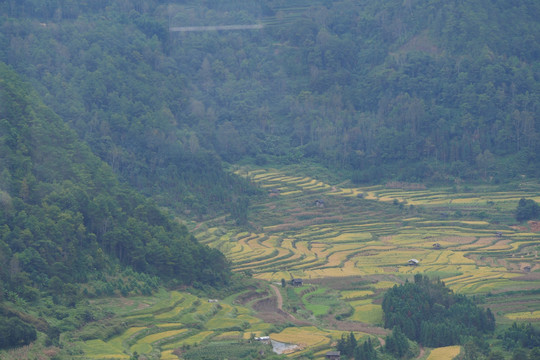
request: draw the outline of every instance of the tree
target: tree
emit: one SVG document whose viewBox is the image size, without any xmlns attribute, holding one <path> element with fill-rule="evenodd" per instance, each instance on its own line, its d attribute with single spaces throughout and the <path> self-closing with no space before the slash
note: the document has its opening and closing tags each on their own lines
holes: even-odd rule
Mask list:
<svg viewBox="0 0 540 360">
<path fill-rule="evenodd" d="M 37 333 L 34 327 L 25 323 L 17 317 L 8 317 L 10 318 L 0 317 L 0 333 L 3 334 L 0 338 L 0 349 L 2 349 L 27 345 L 37 338 Z"/>
<path fill-rule="evenodd" d="M 357 347 L 355 353 L 355 360 L 375 360 L 378 358 L 377 353 L 373 345 L 371 338 L 369 338 L 365 341 L 364 341 L 362 345 Z"/>
<path fill-rule="evenodd" d="M 516 209 L 516 213 L 515 214 L 516 220 L 521 222 L 532 219 L 538 218 L 540 215 L 540 207 L 534 200 L 530 199 L 521 198 Z"/>
<path fill-rule="evenodd" d="M 400 327 L 396 326 L 392 331 L 390 335 L 386 337 L 385 350 L 389 353 L 399 358 L 402 358 L 408 352 L 409 348 L 409 343 L 405 334 L 401 331 Z"/>
<path fill-rule="evenodd" d="M 353 332 L 351 332 L 347 335 L 343 334 L 340 340 L 338 340 L 337 349 L 339 351 L 344 355 L 350 357 L 354 356 L 357 346 L 357 341 L 355 337 Z"/>
</svg>

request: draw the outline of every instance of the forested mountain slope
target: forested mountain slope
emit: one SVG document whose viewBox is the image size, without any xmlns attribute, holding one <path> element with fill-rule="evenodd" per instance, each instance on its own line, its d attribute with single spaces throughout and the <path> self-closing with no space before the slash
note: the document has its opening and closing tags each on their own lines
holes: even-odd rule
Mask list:
<svg viewBox="0 0 540 360">
<path fill-rule="evenodd" d="M 156 275 L 177 284 L 192 284 L 196 282 L 215 284 L 227 282 L 229 274 L 227 262 L 221 253 L 198 243 L 185 228 L 164 215 L 157 206 L 118 182 L 110 167 L 93 154 L 88 147 L 80 142 L 76 134 L 28 88 L 8 66 L 0 62 L 0 154 L 0 264 L 0 296 L 6 290 L 33 302 L 39 295 L 35 288 L 44 293 L 58 291 L 55 287 L 70 283 L 85 282 L 92 275 L 113 269 L 116 264 L 127 265 L 138 271 Z"/>
<path fill-rule="evenodd" d="M 354 182 L 390 179 L 448 181 L 477 178 L 503 180 L 521 175 L 538 176 L 540 47 L 539 2 L 530 0 L 466 1 L 255 1 L 94 1 L 86 3 L 41 1 L 37 7 L 32 1 L 1 2 L 1 58 L 32 79 L 47 104 L 60 114 L 118 174 L 162 203 L 201 214 L 211 210 L 242 206 L 241 195 L 251 191 L 247 185 L 221 171 L 220 158 L 232 162 L 251 156 L 260 164 L 266 161 L 297 162 L 308 158 L 352 172 Z M 169 32 L 170 27 L 258 23 L 265 25 L 261 30 L 233 31 Z"/>
</svg>

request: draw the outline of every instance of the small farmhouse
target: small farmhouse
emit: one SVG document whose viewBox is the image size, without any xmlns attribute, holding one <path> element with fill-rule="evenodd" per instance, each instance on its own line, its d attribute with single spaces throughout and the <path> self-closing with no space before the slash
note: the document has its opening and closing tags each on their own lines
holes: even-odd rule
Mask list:
<svg viewBox="0 0 540 360">
<path fill-rule="evenodd" d="M 291 285 L 294 286 L 302 286 L 303 284 L 303 280 L 298 278 L 296 278 L 291 280 Z"/>
<path fill-rule="evenodd" d="M 412 259 L 408 260 L 408 265 L 412 266 L 416 266 L 419 265 L 419 261 L 416 259 Z"/>
<path fill-rule="evenodd" d="M 339 360 L 340 358 L 340 351 L 330 351 L 325 354 L 326 359 L 335 360 Z"/>
</svg>

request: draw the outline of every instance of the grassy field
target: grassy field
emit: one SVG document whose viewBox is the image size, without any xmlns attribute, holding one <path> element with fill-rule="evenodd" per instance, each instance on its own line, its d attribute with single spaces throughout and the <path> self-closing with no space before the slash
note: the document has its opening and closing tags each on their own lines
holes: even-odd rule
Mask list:
<svg viewBox="0 0 540 360">
<path fill-rule="evenodd" d="M 455 358 L 459 355 L 461 350 L 459 346 L 447 346 L 449 347 L 444 347 L 431 350 L 431 351 L 427 359 L 428 360 L 451 360 Z"/>
<path fill-rule="evenodd" d="M 498 322 L 525 321 L 540 321 L 540 307 L 535 290 L 540 288 L 539 234 L 536 224 L 515 224 L 512 213 L 521 197 L 540 199 L 540 185 L 525 182 L 507 190 L 494 186 L 432 188 L 420 187 L 416 190 L 391 186 L 348 187 L 339 182 L 331 183 L 304 175 L 297 169 L 246 169 L 236 170 L 268 192 L 267 196 L 251 202 L 248 227 L 239 228 L 221 218 L 200 223 L 188 223 L 198 240 L 225 253 L 230 260 L 234 271 L 248 273 L 258 281 L 257 290 L 248 290 L 216 303 L 182 292 L 161 292 L 153 297 L 131 299 L 129 305 L 110 300 L 114 312 L 125 320 L 126 330 L 110 340 L 93 340 L 76 343 L 90 359 L 127 358 L 135 351 L 151 358 L 176 359 L 175 349 L 210 343 L 247 341 L 253 336 L 269 335 L 273 340 L 296 344 L 297 348 L 289 357 L 300 357 L 308 351 L 321 359 L 343 333 L 356 328 L 357 338 L 370 334 L 379 337 L 385 333 L 380 302 L 384 291 L 420 273 L 440 278 L 455 292 L 481 296 L 494 311 Z M 293 315 L 276 320 L 277 305 L 267 284 L 271 282 L 281 285 L 281 279 L 287 280 L 302 278 L 305 286 L 293 289 L 289 286 L 282 291 L 284 298 L 283 309 Z M 428 359 L 451 359 L 459 354 L 459 346 L 431 350 Z M 276 328 L 269 322 L 294 323 L 285 328 Z M 418 266 L 407 265 L 410 259 L 418 260 Z"/>
</svg>

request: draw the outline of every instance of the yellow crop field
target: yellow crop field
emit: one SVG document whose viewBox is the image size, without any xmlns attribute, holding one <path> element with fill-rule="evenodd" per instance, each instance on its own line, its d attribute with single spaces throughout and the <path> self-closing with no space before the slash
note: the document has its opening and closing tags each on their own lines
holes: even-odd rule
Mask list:
<svg viewBox="0 0 540 360">
<path fill-rule="evenodd" d="M 136 333 L 144 329 L 146 329 L 146 327 L 133 327 L 128 329 L 122 334 L 113 338 L 107 342 L 109 345 L 115 347 L 113 348 L 122 349 L 123 347 L 123 342 Z"/>
<path fill-rule="evenodd" d="M 224 332 L 213 338 L 216 340 L 233 340 L 241 338 L 243 338 L 244 334 L 243 332 L 237 331 L 227 331 L 229 332 Z"/>
<path fill-rule="evenodd" d="M 175 322 L 171 323 L 166 323 L 155 325 L 161 328 L 176 327 L 182 326 L 184 324 L 180 323 Z"/>
<path fill-rule="evenodd" d="M 151 345 L 147 343 L 143 343 L 137 342 L 137 343 L 132 346 L 131 346 L 130 350 L 132 353 L 136 352 L 139 354 L 143 354 L 151 352 L 153 348 L 152 347 Z"/>
<path fill-rule="evenodd" d="M 451 360 L 457 357 L 459 354 L 461 350 L 460 346 L 448 346 L 446 347 L 438 348 L 431 350 L 430 354 L 427 359 L 428 360 Z"/>
<path fill-rule="evenodd" d="M 137 343 L 146 343 L 150 344 L 159 340 L 170 337 L 178 335 L 188 331 L 187 329 L 181 329 L 177 330 L 171 330 L 169 331 L 161 332 L 147 336 L 139 340 Z"/>
<path fill-rule="evenodd" d="M 243 322 L 237 319 L 228 318 L 214 317 L 207 322 L 206 325 L 207 328 L 212 330 L 223 329 L 234 327 L 240 327 L 242 323 Z"/>
<path fill-rule="evenodd" d="M 110 358 L 119 359 L 129 359 L 129 355 L 123 354 L 123 350 L 121 347 L 117 347 L 98 339 L 94 340 L 91 340 L 81 343 L 81 348 L 87 356 L 93 359 L 112 359 Z"/>
<path fill-rule="evenodd" d="M 495 240 L 495 238 L 489 237 L 482 237 L 484 238 L 479 238 L 477 241 L 469 243 L 470 244 L 465 244 L 455 248 L 455 250 L 467 250 L 478 249 L 482 249 L 488 246 L 492 245 Z M 441 245 L 442 247 L 442 242 Z"/>
<path fill-rule="evenodd" d="M 485 226 L 489 225 L 489 223 L 485 221 L 460 221 L 465 224 L 478 225 L 487 225 Z"/>
<path fill-rule="evenodd" d="M 339 267 L 342 262 L 346 259 L 348 254 L 349 254 L 349 251 L 341 251 L 339 252 L 334 252 L 330 255 L 327 256 L 327 264 L 324 266 L 333 267 Z"/>
<path fill-rule="evenodd" d="M 172 310 L 155 316 L 156 319 L 168 319 L 173 317 L 177 315 L 182 311 L 186 309 L 191 306 L 193 302 L 197 299 L 194 295 L 185 294 L 184 301 L 183 301 L 173 309 Z"/>
<path fill-rule="evenodd" d="M 177 360 L 179 359 L 178 356 L 174 355 L 173 352 L 175 350 L 167 350 L 162 352 L 161 351 L 161 355 L 160 359 L 163 360 Z"/>
<path fill-rule="evenodd" d="M 282 197 L 283 196 L 288 196 L 292 195 L 301 194 L 302 192 L 302 190 L 289 190 L 291 191 L 281 192 Z"/>
<path fill-rule="evenodd" d="M 492 245 L 484 248 L 481 250 L 486 251 L 503 250 L 507 250 L 512 249 L 512 246 L 510 244 L 511 241 L 509 240 L 501 240 Z"/>
<path fill-rule="evenodd" d="M 359 233 L 344 233 L 338 236 L 334 237 L 330 239 L 329 240 L 333 242 L 342 241 L 356 241 L 367 240 L 372 238 L 372 234 L 368 232 L 361 232 Z"/>
<path fill-rule="evenodd" d="M 254 330 L 249 330 L 251 331 L 244 332 L 242 336 L 243 339 L 246 340 L 250 339 L 252 336 L 252 335 L 256 337 L 264 336 L 266 332 Z"/>
<path fill-rule="evenodd" d="M 237 316 L 237 319 L 243 322 L 247 322 L 248 324 L 253 325 L 261 322 L 261 320 L 260 319 L 250 315 L 244 314 Z"/>
<path fill-rule="evenodd" d="M 370 290 L 352 290 L 350 291 L 341 291 L 341 298 L 345 299 L 346 300 L 348 299 L 362 297 L 366 296 L 373 295 L 374 292 Z"/>
<path fill-rule="evenodd" d="M 539 320 L 540 318 L 540 311 L 532 311 L 530 312 L 520 312 L 505 314 L 505 318 L 506 317 L 511 320 Z"/>
<path fill-rule="evenodd" d="M 352 301 L 348 303 L 354 308 L 354 313 L 350 319 L 354 321 L 358 321 L 371 324 L 381 324 L 383 317 L 383 313 L 381 305 L 372 304 L 372 299 L 367 299 L 365 300 Z"/>
<path fill-rule="evenodd" d="M 311 347 L 320 345 L 325 344 L 330 342 L 329 336 L 330 334 L 315 327 L 312 326 L 308 327 L 301 327 L 285 328 L 282 332 L 278 333 L 274 333 L 270 334 L 271 339 L 282 342 L 287 343 L 291 343 L 299 345 L 301 347 Z"/>
<path fill-rule="evenodd" d="M 174 343 L 168 344 L 167 344 L 162 348 L 167 349 L 174 349 L 180 347 L 184 345 L 191 345 L 198 344 L 205 340 L 207 338 L 215 332 L 212 331 L 203 331 L 197 334 L 186 338 Z"/>
</svg>

